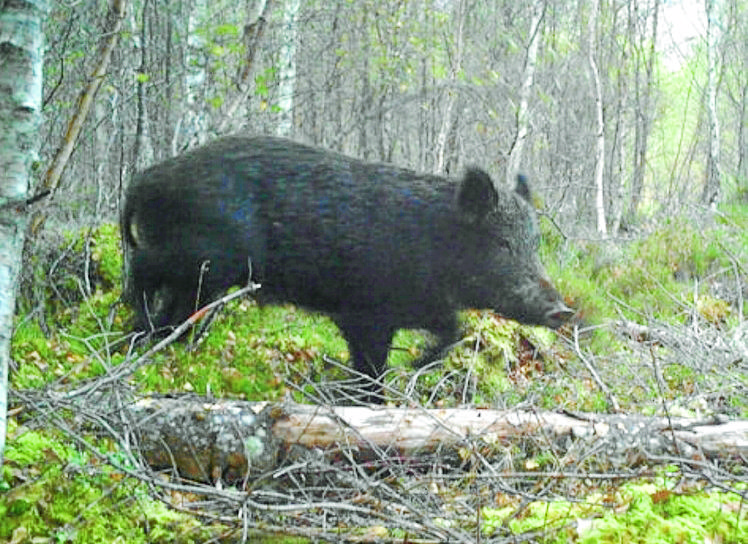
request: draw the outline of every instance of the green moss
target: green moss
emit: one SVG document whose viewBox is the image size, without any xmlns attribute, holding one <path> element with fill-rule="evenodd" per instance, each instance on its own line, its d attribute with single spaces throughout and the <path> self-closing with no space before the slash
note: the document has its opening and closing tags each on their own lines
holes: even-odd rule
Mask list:
<svg viewBox="0 0 748 544">
<path fill-rule="evenodd" d="M 265 400 L 277 398 L 283 393 L 286 378 L 300 383 L 326 372 L 323 354 L 345 361 L 348 349 L 333 323 L 325 317 L 307 313 L 292 307 L 259 307 L 249 299 L 231 303 L 213 323 L 209 334 L 204 337 L 198 348 L 182 343 L 174 344 L 154 357 L 153 363 L 140 368 L 135 380 L 147 391 L 192 391 L 202 394 L 210 393 L 217 396 L 241 397 L 253 400 Z"/>
<path fill-rule="evenodd" d="M 513 535 L 539 534 L 537 541 L 550 544 L 573 542 L 588 544 L 599 543 L 696 544 L 710 541 L 737 544 L 748 541 L 748 515 L 737 494 L 718 491 L 697 491 L 681 494 L 672 491 L 665 485 L 643 482 L 629 482 L 613 495 L 590 494 L 581 503 L 562 500 L 530 503 L 518 511 L 516 505 L 499 508 L 486 508 L 482 510 L 482 530 L 485 535 L 493 535 L 507 527 Z"/>
<path fill-rule="evenodd" d="M 748 518 L 738 495 L 716 491 L 679 494 L 653 484 L 624 484 L 618 499 L 626 508 L 623 514 L 616 514 L 608 510 L 601 519 L 595 519 L 589 532 L 581 536 L 580 543 L 617 542 L 666 543 L 702 543 L 707 541 L 739 544 L 748 541 Z"/>
<path fill-rule="evenodd" d="M 211 537 L 211 530 L 192 517 L 178 513 L 159 501 L 149 498 L 145 486 L 127 479 L 110 467 L 96 463 L 88 455 L 66 444 L 65 438 L 54 431 L 31 431 L 20 428 L 12 418 L 5 454 L 0 495 L 0 541 L 29 542 L 45 541 L 87 543 L 112 542 L 143 543 L 183 543 L 202 542 Z"/>
</svg>

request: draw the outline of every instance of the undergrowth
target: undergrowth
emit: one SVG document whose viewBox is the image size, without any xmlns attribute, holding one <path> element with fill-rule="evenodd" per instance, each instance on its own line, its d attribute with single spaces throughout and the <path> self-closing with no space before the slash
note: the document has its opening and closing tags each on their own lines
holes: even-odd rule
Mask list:
<svg viewBox="0 0 748 544">
<path fill-rule="evenodd" d="M 548 226 L 541 256 L 559 290 L 578 311 L 579 334 L 575 341 L 568 326 L 559 336 L 544 329 L 524 327 L 489 312 L 468 311 L 460 315 L 464 336 L 439 365 L 417 374 L 412 365 L 428 348 L 432 339 L 416 331 L 399 331 L 390 355 L 390 387 L 410 391 L 410 400 L 433 406 L 469 405 L 508 408 L 524 404 L 549 410 L 608 411 L 611 405 L 580 360 L 580 355 L 591 358 L 625 410 L 654 413 L 664 400 L 677 400 L 687 413 L 691 407 L 689 394 L 705 387 L 720 392 L 719 377 L 687 363 L 666 365 L 661 374 L 666 390 L 661 390 L 631 340 L 620 336 L 610 322 L 623 319 L 647 325 L 651 319 L 674 327 L 701 326 L 729 332 L 746 318 L 737 293 L 748 285 L 748 214 L 741 208 L 728 209 L 708 228 L 682 220 L 670 220 L 639 240 L 598 243 L 565 240 Z M 73 445 L 63 431 L 41 427 L 21 412 L 12 418 L 0 488 L 0 540 L 17 543 L 37 541 L 74 542 L 196 542 L 211 539 L 222 530 L 220 524 L 202 524 L 154 499 L 152 491 L 106 463 L 107 456 L 118 454 L 118 446 L 90 436 L 103 458 Z M 55 236 L 57 246 L 33 253 L 21 292 L 12 350 L 11 388 L 17 390 L 60 387 L 106 374 L 130 356 L 131 344 L 123 335 L 132 317 L 129 309 L 118 303 L 121 268 L 117 227 L 105 225 L 89 231 Z M 247 298 L 229 303 L 197 345 L 181 341 L 156 354 L 129 379 L 140 394 L 192 392 L 222 398 L 275 401 L 290 391 L 299 402 L 317 384 L 346 378 L 346 365 L 331 365 L 330 360 L 347 361 L 347 347 L 331 319 L 289 306 L 260 307 Z M 703 488 L 681 489 L 667 478 L 626 483 L 613 492 L 574 501 L 530 501 L 518 517 L 516 503 L 482 509 L 481 530 L 487 536 L 508 530 L 515 535 L 533 533 L 539 542 L 748 542 L 746 509 L 736 495 Z M 727 400 L 737 413 L 747 413 L 746 399 L 732 394 Z M 645 352 L 648 358 L 666 352 L 668 346 L 652 345 Z M 526 463 L 534 467 L 544 466 L 542 452 Z"/>
<path fill-rule="evenodd" d="M 499 508 L 485 508 L 482 512 L 482 531 L 486 537 L 503 531 L 515 536 L 535 534 L 540 542 L 551 544 L 577 543 L 582 544 L 610 543 L 683 544 L 701 544 L 705 542 L 714 542 L 739 544 L 748 541 L 748 507 L 738 494 L 713 490 L 707 491 L 697 484 L 677 486 L 675 480 L 666 477 L 651 481 L 626 482 L 614 491 L 607 493 L 592 493 L 578 501 L 554 500 L 546 502 L 536 501 L 529 504 L 516 515 L 516 506 L 512 504 Z"/>
</svg>

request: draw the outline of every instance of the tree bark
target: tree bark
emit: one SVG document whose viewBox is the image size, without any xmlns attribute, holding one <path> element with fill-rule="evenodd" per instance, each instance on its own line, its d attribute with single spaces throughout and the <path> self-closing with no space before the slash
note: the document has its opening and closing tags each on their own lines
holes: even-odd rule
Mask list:
<svg viewBox="0 0 748 544">
<path fill-rule="evenodd" d="M 276 127 L 276 134 L 280 136 L 291 136 L 293 131 L 294 94 L 296 75 L 297 22 L 297 17 L 300 6 L 300 0 L 286 0 L 283 9 L 284 40 L 281 46 L 280 57 L 278 104 L 280 110 L 278 123 Z"/>
<path fill-rule="evenodd" d="M 184 59 L 183 73 L 184 73 L 185 110 L 177 122 L 177 128 L 175 136 L 178 145 L 173 146 L 178 153 L 204 143 L 207 131 L 207 124 L 205 106 L 205 84 L 207 79 L 206 64 L 205 38 L 200 31 L 204 21 L 210 19 L 210 14 L 207 9 L 208 4 L 206 0 L 194 0 L 188 15 L 186 27 L 186 37 L 187 49 Z"/>
<path fill-rule="evenodd" d="M 741 96 L 738 135 L 738 164 L 737 169 L 739 182 L 742 186 L 743 193 L 748 197 L 748 137 L 745 136 L 748 131 L 748 84 L 745 84 L 742 88 Z M 748 45 L 747 48 L 746 59 L 748 59 Z"/>
<path fill-rule="evenodd" d="M 536 0 L 533 4 L 533 11 L 529 34 L 529 40 L 524 68 L 516 119 L 517 132 L 510 151 L 506 171 L 507 186 L 512 186 L 521 167 L 525 143 L 529 132 L 529 99 L 533 84 L 537 60 L 537 54 L 541 34 L 540 28 L 545 12 L 546 5 L 545 0 Z"/>
<path fill-rule="evenodd" d="M 0 7 L 0 115 L 0 469 L 3 461 L 7 421 L 7 396 L 10 349 L 16 293 L 28 216 L 26 206 L 29 190 L 29 177 L 34 164 L 38 159 L 39 131 L 42 103 L 42 81 L 44 42 L 43 23 L 49 8 L 46 0 L 3 3 Z"/>
<path fill-rule="evenodd" d="M 718 9 L 716 0 L 706 0 L 707 32 L 707 68 L 708 72 L 707 91 L 707 105 L 709 129 L 709 149 L 707 163 L 706 179 L 702 196 L 702 203 L 714 206 L 719 198 L 721 191 L 720 168 L 720 128 L 717 110 L 718 60 L 717 43 Z"/>
<path fill-rule="evenodd" d="M 148 73 L 147 50 L 148 38 L 146 30 L 148 26 L 147 21 L 147 12 L 148 2 L 144 2 L 142 7 L 140 39 L 135 39 L 135 52 L 140 54 L 140 63 L 139 72 L 136 84 L 137 107 L 136 128 L 132 159 L 132 169 L 137 171 L 153 163 L 153 151 L 149 135 L 147 99 L 147 78 L 145 77 Z M 131 21 L 135 22 L 134 13 Z M 133 31 L 137 28 L 133 23 Z"/>
<path fill-rule="evenodd" d="M 245 50 L 244 63 L 240 66 L 236 84 L 237 89 L 225 110 L 221 121 L 218 126 L 217 131 L 220 135 L 228 131 L 226 130 L 233 125 L 239 126 L 246 119 L 246 115 L 237 113 L 241 106 L 246 105 L 248 95 L 251 89 L 251 79 L 255 58 L 260 48 L 261 41 L 266 25 L 269 12 L 273 2 L 266 0 L 254 0 L 248 10 L 247 19 L 244 29 L 244 46 Z"/>
<path fill-rule="evenodd" d="M 142 453 L 152 468 L 177 470 L 182 476 L 201 481 L 234 481 L 246 478 L 250 481 L 276 468 L 291 451 L 316 451 L 335 459 L 342 452 L 359 462 L 386 457 L 401 463 L 423 460 L 425 456 L 438 454 L 442 461 L 459 463 L 461 450 L 473 447 L 487 459 L 493 454 L 500 456 L 513 444 L 519 446 L 528 439 L 556 448 L 568 449 L 571 440 L 579 440 L 608 454 L 611 465 L 617 460 L 627 468 L 643 463 L 671 463 L 675 457 L 693 461 L 716 458 L 736 458 L 748 455 L 748 421 L 736 421 L 594 414 L 571 414 L 514 410 L 505 411 L 461 408 L 447 409 L 340 407 L 305 405 L 286 402 L 276 404 L 210 400 L 194 397 L 172 398 L 144 398 L 117 408 L 103 409 L 109 402 L 104 396 L 96 400 L 96 413 L 111 413 L 111 420 L 106 423 L 113 429 L 134 429 Z"/>
<path fill-rule="evenodd" d="M 456 24 L 455 37 L 455 46 L 450 65 L 449 81 L 454 85 L 445 90 L 446 102 L 436 143 L 436 156 L 433 170 L 435 174 L 444 174 L 446 170 L 446 159 L 452 154 L 452 150 L 448 148 L 450 142 L 449 137 L 457 94 L 455 85 L 462 69 L 465 18 L 467 7 L 464 0 L 460 0 L 456 3 L 454 19 Z"/>
<path fill-rule="evenodd" d="M 597 128 L 596 137 L 594 182 L 595 188 L 595 204 L 597 228 L 598 233 L 604 237 L 607 237 L 607 224 L 605 207 L 604 190 L 605 146 L 605 128 L 603 112 L 603 106 L 602 87 L 596 60 L 596 44 L 597 22 L 599 7 L 599 0 L 593 0 L 589 22 L 588 62 L 590 75 L 592 82 L 595 101 L 595 108 Z"/>
<path fill-rule="evenodd" d="M 627 215 L 629 220 L 633 220 L 637 214 L 644 182 L 644 174 L 648 142 L 649 131 L 651 123 L 651 98 L 654 76 L 654 63 L 656 56 L 656 46 L 659 16 L 659 0 L 655 0 L 652 15 L 652 33 L 649 44 L 649 49 L 645 48 L 646 38 L 646 32 L 642 31 L 640 41 L 641 45 L 635 55 L 640 56 L 648 52 L 646 59 L 645 79 L 642 86 L 640 79 L 639 61 L 636 65 L 636 87 L 635 130 L 634 165 L 629 203 Z M 630 8 L 634 10 L 633 17 L 638 18 L 637 5 Z"/>
</svg>

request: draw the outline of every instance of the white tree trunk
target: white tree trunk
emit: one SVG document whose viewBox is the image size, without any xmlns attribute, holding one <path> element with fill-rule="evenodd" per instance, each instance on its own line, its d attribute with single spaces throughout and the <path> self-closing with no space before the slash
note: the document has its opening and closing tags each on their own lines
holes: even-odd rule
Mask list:
<svg viewBox="0 0 748 544">
<path fill-rule="evenodd" d="M 141 58 L 139 79 L 136 77 L 137 95 L 137 108 L 135 141 L 132 165 L 136 172 L 152 164 L 154 160 L 153 153 L 153 148 L 149 134 L 149 125 L 146 88 L 147 81 L 141 81 L 140 77 L 144 77 L 147 73 L 146 37 L 147 25 L 146 16 L 148 3 L 144 3 L 140 14 L 141 18 L 140 31 L 137 24 L 135 10 L 131 8 L 128 18 L 128 23 L 130 27 L 133 53 Z M 178 154 L 177 139 L 173 137 L 172 144 L 172 154 Z M 128 264 L 124 269 L 128 270 Z"/>
<path fill-rule="evenodd" d="M 27 221 L 26 201 L 29 189 L 29 176 L 33 163 L 38 160 L 39 134 L 42 94 L 43 49 L 44 43 L 43 23 L 48 11 L 47 0 L 30 0 L 25 2 L 5 2 L 0 8 L 0 48 L 2 52 L 2 68 L 0 72 L 0 468 L 3 457 L 7 424 L 7 393 L 10 343 L 12 334 L 16 292 Z"/>
<path fill-rule="evenodd" d="M 594 185 L 596 190 L 595 205 L 598 233 L 604 237 L 607 236 L 607 226 L 606 221 L 603 180 L 605 163 L 605 129 L 603 111 L 602 89 L 596 59 L 596 31 L 599 6 L 599 0 L 592 0 L 591 12 L 589 20 L 589 31 L 588 54 L 589 70 L 593 85 L 597 126 L 595 156 L 595 162 Z"/>
<path fill-rule="evenodd" d="M 280 110 L 280 116 L 276 130 L 276 134 L 280 136 L 291 136 L 293 129 L 294 89 L 295 89 L 296 69 L 297 26 L 296 19 L 300 6 L 300 0 L 286 0 L 283 15 L 283 31 L 284 41 L 281 47 L 280 56 L 279 91 L 278 105 Z"/>
<path fill-rule="evenodd" d="M 199 145 L 205 141 L 207 124 L 205 117 L 204 92 L 206 79 L 205 62 L 206 64 L 205 40 L 200 33 L 199 30 L 207 16 L 207 0 L 193 0 L 187 23 L 187 53 L 185 57 L 184 79 L 186 110 L 178 123 L 178 132 L 181 136 L 181 141 L 177 147 L 176 152 Z"/>
<path fill-rule="evenodd" d="M 706 204 L 715 205 L 720 195 L 720 128 L 717 110 L 718 62 L 718 53 L 717 49 L 719 8 L 717 0 L 705 0 L 707 23 L 707 64 L 708 68 L 707 95 L 707 103 L 709 127 L 709 154 L 707 165 L 706 181 L 702 200 Z"/>
<path fill-rule="evenodd" d="M 524 147 L 529 130 L 529 99 L 534 80 L 534 75 L 536 66 L 538 47 L 540 39 L 540 26 L 542 22 L 545 10 L 545 0 L 536 0 L 533 5 L 533 11 L 529 36 L 529 41 L 520 94 L 520 99 L 517 111 L 517 131 L 515 140 L 510 151 L 506 171 L 506 175 L 508 186 L 512 186 L 521 166 Z"/>
<path fill-rule="evenodd" d="M 457 94 L 456 89 L 453 84 L 452 88 L 447 88 L 446 93 L 447 100 L 439 132 L 437 137 L 436 156 L 435 164 L 433 170 L 437 174 L 443 174 L 445 171 L 445 158 L 447 154 L 448 137 L 452 123 L 453 112 Z M 454 17 L 456 25 L 455 38 L 455 46 L 453 58 L 451 63 L 449 80 L 451 84 L 456 83 L 457 79 L 462 68 L 463 44 L 464 40 L 463 37 L 465 21 L 466 9 L 464 0 L 461 0 L 456 3 Z"/>
</svg>

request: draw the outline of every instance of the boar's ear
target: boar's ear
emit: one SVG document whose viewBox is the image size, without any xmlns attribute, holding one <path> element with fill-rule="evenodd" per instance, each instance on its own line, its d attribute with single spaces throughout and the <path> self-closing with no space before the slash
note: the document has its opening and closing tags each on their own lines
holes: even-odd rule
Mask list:
<svg viewBox="0 0 748 544">
<path fill-rule="evenodd" d="M 532 204 L 531 193 L 530 194 L 529 184 L 528 180 L 526 176 L 522 174 L 517 174 L 517 182 L 515 188 L 515 192 L 521 196 L 528 203 Z"/>
<path fill-rule="evenodd" d="M 467 170 L 458 190 L 458 207 L 460 211 L 473 220 L 480 220 L 488 213 L 496 208 L 498 204 L 498 194 L 497 190 L 488 174 L 482 170 L 476 168 L 472 168 Z"/>
</svg>

